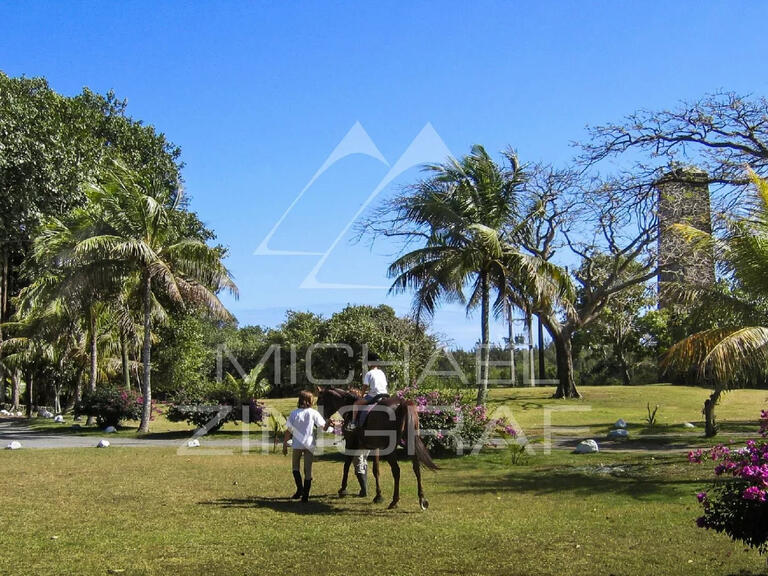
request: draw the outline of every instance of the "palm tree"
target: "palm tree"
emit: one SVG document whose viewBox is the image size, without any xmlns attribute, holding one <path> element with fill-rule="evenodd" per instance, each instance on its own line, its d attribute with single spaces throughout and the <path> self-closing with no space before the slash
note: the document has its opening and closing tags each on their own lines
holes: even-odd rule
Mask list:
<svg viewBox="0 0 768 576">
<path fill-rule="evenodd" d="M 468 314 L 479 306 L 481 319 L 481 380 L 478 384 L 477 404 L 484 404 L 487 396 L 489 353 L 489 326 L 491 310 L 497 315 L 503 314 L 506 300 L 504 296 L 511 269 L 523 265 L 522 256 L 512 246 L 518 218 L 518 189 L 524 178 L 516 156 L 509 151 L 504 154 L 505 165 L 501 166 L 492 159 L 481 145 L 474 145 L 470 154 L 459 160 L 451 158 L 446 163 L 425 166 L 429 177 L 419 182 L 392 202 L 388 209 L 393 211 L 396 233 L 407 235 L 410 239 L 423 238 L 423 246 L 403 254 L 390 265 L 389 274 L 394 280 L 390 291 L 397 293 L 410 289 L 414 291 L 414 307 L 417 317 L 432 315 L 441 302 L 458 302 L 465 305 Z M 492 306 L 490 297 L 494 291 L 497 295 Z"/>
<path fill-rule="evenodd" d="M 699 381 L 713 386 L 713 392 L 704 405 L 706 436 L 716 435 L 715 407 L 723 392 L 740 383 L 768 374 L 768 313 L 763 299 L 768 296 L 768 276 L 765 272 L 768 267 L 768 182 L 749 172 L 755 187 L 755 194 L 744 217 L 729 222 L 727 236 L 721 241 L 706 233 L 685 225 L 676 225 L 677 231 L 695 245 L 708 245 L 716 248 L 721 257 L 730 268 L 737 291 L 727 296 L 708 294 L 733 317 L 729 325 L 712 328 L 691 335 L 672 346 L 663 360 L 664 367 L 670 371 L 693 372 Z M 702 295 L 688 292 L 687 297 L 700 299 Z"/>
<path fill-rule="evenodd" d="M 54 322 L 59 319 L 68 320 L 68 333 L 72 335 L 78 330 L 87 335 L 89 363 L 89 390 L 95 391 L 99 375 L 99 351 L 109 339 L 115 323 L 114 307 L 112 302 L 120 292 L 123 284 L 123 273 L 115 262 L 106 263 L 94 259 L 86 253 L 78 253 L 74 248 L 92 232 L 93 217 L 98 213 L 93 205 L 88 204 L 61 217 L 51 217 L 44 222 L 34 242 L 31 256 L 25 264 L 24 272 L 33 281 L 22 290 L 17 300 L 17 319 L 23 324 L 33 322 L 41 318 Z M 78 383 L 75 400 L 80 401 L 81 387 Z M 95 419 L 89 416 L 87 424 L 93 424 Z"/>
<path fill-rule="evenodd" d="M 151 415 L 151 333 L 153 317 L 163 313 L 164 303 L 199 308 L 219 318 L 230 319 L 230 314 L 215 295 L 224 288 L 236 295 L 237 289 L 228 271 L 222 262 L 223 249 L 209 246 L 186 229 L 183 211 L 179 209 L 180 195 L 177 190 L 168 190 L 166 185 L 116 165 L 98 183 L 86 187 L 86 197 L 93 208 L 89 213 L 90 222 L 86 232 L 73 248 L 74 255 L 99 264 L 108 270 L 115 265 L 136 281 L 136 295 L 141 303 L 143 315 L 143 334 L 142 357 L 143 366 L 142 389 L 144 406 L 139 432 L 148 432 Z"/>
<path fill-rule="evenodd" d="M 25 307 L 17 310 L 14 321 L 4 324 L 13 332 L 14 336 L 4 341 L 2 345 L 7 352 L 9 361 L 24 367 L 47 365 L 53 368 L 55 376 L 48 383 L 53 386 L 55 412 L 63 412 L 60 398 L 66 384 L 73 384 L 67 376 L 67 367 L 75 367 L 74 383 L 77 397 L 81 388 L 81 377 L 89 360 L 89 349 L 78 312 L 68 307 L 60 298 L 46 305 L 32 308 Z M 34 369 L 28 372 L 28 382 Z"/>
</svg>

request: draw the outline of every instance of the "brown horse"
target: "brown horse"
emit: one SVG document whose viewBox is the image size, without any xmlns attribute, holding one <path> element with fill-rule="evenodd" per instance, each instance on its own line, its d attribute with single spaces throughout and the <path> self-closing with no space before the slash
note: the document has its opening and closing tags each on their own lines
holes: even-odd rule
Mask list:
<svg viewBox="0 0 768 576">
<path fill-rule="evenodd" d="M 374 454 L 373 471 L 376 483 L 376 495 L 373 502 L 378 503 L 382 501 L 379 473 L 379 457 L 384 457 L 390 465 L 394 481 L 394 493 L 389 508 L 393 509 L 397 507 L 399 500 L 400 468 L 397 459 L 397 445 L 404 445 L 411 459 L 418 486 L 419 505 L 424 511 L 430 504 L 424 496 L 421 475 L 421 464 L 433 471 L 437 469 L 419 435 L 419 424 L 418 413 L 413 402 L 398 398 L 391 397 L 383 400 L 371 409 L 359 431 L 345 437 L 348 450 L 369 450 Z M 327 419 L 337 412 L 342 416 L 346 425 L 351 417 L 351 406 L 359 396 L 343 389 L 331 387 L 318 389 L 318 410 Z M 349 469 L 353 456 L 348 454 L 345 460 L 341 494 L 345 493 Z"/>
</svg>

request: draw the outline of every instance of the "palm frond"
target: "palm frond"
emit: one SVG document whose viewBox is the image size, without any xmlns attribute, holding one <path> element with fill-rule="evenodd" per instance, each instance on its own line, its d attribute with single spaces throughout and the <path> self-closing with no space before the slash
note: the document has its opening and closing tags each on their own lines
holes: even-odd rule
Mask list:
<svg viewBox="0 0 768 576">
<path fill-rule="evenodd" d="M 768 369 L 768 328 L 760 327 L 738 327 L 736 328 L 719 328 L 696 333 L 673 345 L 664 358 L 662 364 L 667 370 L 684 371 L 695 368 L 699 380 L 703 382 L 713 381 L 719 386 L 727 387 L 740 379 L 749 378 L 757 374 L 765 374 Z"/>
</svg>

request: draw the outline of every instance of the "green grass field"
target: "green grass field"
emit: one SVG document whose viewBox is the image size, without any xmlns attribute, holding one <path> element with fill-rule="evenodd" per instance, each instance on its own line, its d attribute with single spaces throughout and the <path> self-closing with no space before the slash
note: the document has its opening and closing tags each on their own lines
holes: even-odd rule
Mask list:
<svg viewBox="0 0 768 576">
<path fill-rule="evenodd" d="M 766 566 L 761 557 L 724 537 L 695 528 L 697 490 L 706 486 L 710 468 L 688 464 L 681 456 L 605 455 L 578 456 L 565 453 L 531 457 L 524 465 L 512 465 L 509 452 L 495 451 L 476 457 L 442 460 L 440 472 L 425 475 L 425 486 L 432 506 L 425 513 L 418 509 L 412 472 L 403 470 L 404 493 L 399 510 L 389 511 L 364 499 L 335 497 L 342 465 L 331 456 L 316 463 L 314 499 L 307 506 L 286 499 L 292 490 L 288 457 L 261 454 L 220 456 L 182 455 L 162 447 L 0 452 L 3 526 L 0 538 L 3 554 L 1 573 L 17 575 L 62 574 L 190 575 L 269 574 L 415 574 L 751 574 Z M 391 478 L 384 474 L 384 495 L 391 495 Z M 372 550 L 371 542 L 380 542 L 379 550 Z"/>
<path fill-rule="evenodd" d="M 702 434 L 703 425 L 702 406 L 711 391 L 705 388 L 659 384 L 633 387 L 613 386 L 579 388 L 584 398 L 576 400 L 556 400 L 551 398 L 552 388 L 507 388 L 490 390 L 490 407 L 508 406 L 524 431 L 538 433 L 544 425 L 545 411 L 550 410 L 550 420 L 553 426 L 578 427 L 589 427 L 592 432 L 598 434 L 608 432 L 619 417 L 623 418 L 629 425 L 630 430 L 634 429 L 640 433 L 677 433 L 687 430 L 681 426 L 686 422 L 694 423 L 700 430 L 686 432 L 693 436 Z M 731 391 L 723 395 L 717 407 L 716 413 L 723 432 L 740 432 L 753 433 L 758 427 L 760 409 L 768 404 L 768 390 L 743 389 Z M 657 424 L 654 430 L 649 430 L 646 422 L 648 403 L 652 410 L 659 405 L 656 415 Z"/>
<path fill-rule="evenodd" d="M 712 466 L 688 464 L 680 448 L 702 444 L 702 428 L 682 429 L 682 422 L 700 423 L 704 389 L 657 385 L 625 388 L 583 388 L 584 400 L 551 401 L 551 389 L 493 389 L 490 407 L 505 407 L 534 442 L 535 454 L 519 460 L 510 449 L 485 449 L 480 455 L 439 460 L 441 471 L 425 474 L 425 487 L 431 506 L 426 512 L 419 510 L 411 467 L 404 462 L 401 508 L 386 511 L 392 487 L 388 468 L 383 470 L 384 504 L 336 496 L 342 467 L 337 455 L 322 456 L 315 466 L 314 501 L 304 506 L 287 498 L 293 490 L 289 459 L 280 454 L 242 453 L 211 455 L 203 449 L 179 453 L 172 447 L 0 451 L 0 508 L 2 516 L 0 574 L 24 575 L 55 574 L 197 575 L 270 574 L 461 574 L 666 574 L 727 575 L 764 573 L 766 560 L 726 537 L 694 527 L 699 511 L 695 493 L 709 485 Z M 633 439 L 611 452 L 579 456 L 557 447 L 550 455 L 539 448 L 548 409 L 552 422 L 561 432 L 601 438 L 619 416 L 628 422 Z M 759 411 L 768 397 L 764 389 L 728 392 L 718 409 L 723 441 L 739 442 L 756 432 Z M 152 426 L 155 437 L 172 437 L 188 432 L 187 426 L 160 419 Z M 645 422 L 647 403 L 660 404 L 657 427 L 650 431 Z M 269 401 L 283 413 L 292 409 L 295 399 Z M 240 428 L 230 424 L 217 437 L 237 437 Z M 49 421 L 37 421 L 34 426 L 43 432 L 55 428 Z M 135 436 L 135 429 L 126 427 L 118 435 Z"/>
<path fill-rule="evenodd" d="M 709 392 L 704 388 L 663 385 L 631 387 L 580 387 L 583 398 L 578 400 L 555 400 L 551 398 L 553 388 L 513 388 L 491 389 L 489 410 L 501 409 L 512 416 L 526 435 L 534 439 L 542 435 L 546 419 L 563 434 L 605 436 L 617 419 L 623 418 L 629 425 L 632 436 L 653 434 L 658 435 L 669 434 L 689 438 L 692 443 L 703 434 L 702 405 Z M 768 404 L 768 390 L 735 390 L 724 395 L 716 409 L 723 433 L 750 434 L 757 429 L 760 408 Z M 170 422 L 161 416 L 152 423 L 150 437 L 159 438 L 177 438 L 194 432 L 188 424 Z M 36 418 L 31 420 L 33 428 L 41 431 L 71 434 L 71 418 L 67 418 L 67 424 L 57 424 L 49 420 Z M 295 406 L 296 398 L 267 399 L 266 404 L 286 416 Z M 237 438 L 242 432 L 242 425 L 229 423 L 214 435 L 218 438 Z M 124 422 L 117 436 L 135 437 L 139 422 Z M 653 430 L 649 429 L 645 420 L 649 402 L 652 410 L 658 403 L 657 423 Z M 99 428 L 83 426 L 76 434 L 101 435 Z M 685 422 L 695 423 L 698 429 L 686 429 L 681 426 Z M 569 430 L 573 428 L 589 428 L 583 432 Z"/>
</svg>

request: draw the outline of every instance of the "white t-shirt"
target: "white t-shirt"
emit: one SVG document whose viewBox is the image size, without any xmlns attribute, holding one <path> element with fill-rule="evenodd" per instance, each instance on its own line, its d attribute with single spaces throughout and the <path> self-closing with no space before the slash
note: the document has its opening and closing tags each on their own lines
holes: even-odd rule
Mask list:
<svg viewBox="0 0 768 576">
<path fill-rule="evenodd" d="M 382 370 L 377 367 L 374 367 L 365 374 L 363 379 L 363 383 L 368 389 L 367 395 L 371 397 L 381 394 L 388 394 L 388 385 L 386 376 Z"/>
<path fill-rule="evenodd" d="M 304 449 L 314 451 L 315 445 L 314 427 L 316 426 L 322 429 L 326 427 L 326 422 L 320 413 L 316 410 L 312 408 L 297 408 L 291 412 L 287 420 L 287 428 L 290 430 L 293 437 L 292 449 Z"/>
</svg>

